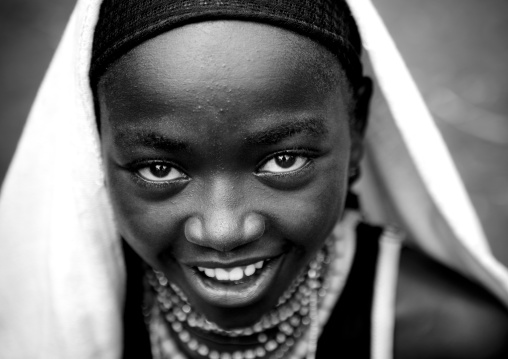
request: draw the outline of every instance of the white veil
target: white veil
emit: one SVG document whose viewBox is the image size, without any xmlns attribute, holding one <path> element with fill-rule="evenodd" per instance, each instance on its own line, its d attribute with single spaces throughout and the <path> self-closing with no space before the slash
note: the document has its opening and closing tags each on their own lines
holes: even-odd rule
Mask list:
<svg viewBox="0 0 508 359">
<path fill-rule="evenodd" d="M 4 358 L 67 358 L 82 359 L 119 358 L 122 350 L 122 314 L 125 274 L 119 239 L 104 184 L 99 142 L 88 75 L 94 27 L 98 16 L 100 0 L 79 0 L 39 92 L 2 189 L 0 200 L 0 356 Z M 368 133 L 369 152 L 360 191 L 367 208 L 375 209 L 370 216 L 378 219 L 388 209 L 416 243 L 436 258 L 481 282 L 508 305 L 508 272 L 492 255 L 478 220 L 441 137 L 401 58 L 370 0 L 349 0 L 349 4 L 357 20 L 376 79 L 386 99 L 391 114 L 385 117 L 373 112 Z"/>
</svg>

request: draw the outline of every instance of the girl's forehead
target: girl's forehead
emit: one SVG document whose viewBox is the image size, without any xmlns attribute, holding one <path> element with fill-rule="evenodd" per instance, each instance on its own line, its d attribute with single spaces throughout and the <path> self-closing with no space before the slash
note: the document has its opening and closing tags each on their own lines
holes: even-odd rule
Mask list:
<svg viewBox="0 0 508 359">
<path fill-rule="evenodd" d="M 345 78 L 337 58 L 321 45 L 305 37 L 284 29 L 260 23 L 228 20 L 196 23 L 177 28 L 147 41 L 136 47 L 111 66 L 101 80 L 100 85 L 124 87 L 128 83 L 134 83 L 152 88 L 163 79 L 181 88 L 182 84 L 191 87 L 194 83 L 198 88 L 206 84 L 212 86 L 232 86 L 231 90 L 235 88 L 257 87 L 263 83 L 258 79 L 269 76 L 275 82 L 292 82 L 299 85 L 304 84 L 323 92 L 345 84 Z"/>
<path fill-rule="evenodd" d="M 277 126 L 282 127 L 293 121 L 319 120 L 334 133 L 341 130 L 343 125 L 337 125 L 336 119 L 342 118 L 344 123 L 348 123 L 349 92 L 339 64 L 332 55 L 311 40 L 291 32 L 267 25 L 234 21 L 216 21 L 190 25 L 170 31 L 148 41 L 132 50 L 109 69 L 99 87 L 101 122 L 112 122 L 116 130 L 134 134 L 141 130 L 156 130 L 156 136 L 178 136 L 194 142 L 196 134 L 206 134 L 208 142 L 221 143 L 240 142 L 252 132 L 258 133 Z"/>
</svg>

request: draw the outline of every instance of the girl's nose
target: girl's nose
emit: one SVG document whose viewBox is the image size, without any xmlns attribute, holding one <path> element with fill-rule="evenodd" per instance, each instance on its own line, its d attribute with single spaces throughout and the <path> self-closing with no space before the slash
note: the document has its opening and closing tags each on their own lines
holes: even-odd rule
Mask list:
<svg viewBox="0 0 508 359">
<path fill-rule="evenodd" d="M 257 239 L 263 235 L 265 228 L 265 220 L 263 216 L 254 212 L 250 212 L 242 214 L 232 210 L 221 209 L 217 209 L 208 213 L 203 216 L 191 216 L 185 223 L 185 236 L 189 242 L 202 246 L 212 248 L 218 251 L 226 252 L 253 241 Z"/>
</svg>

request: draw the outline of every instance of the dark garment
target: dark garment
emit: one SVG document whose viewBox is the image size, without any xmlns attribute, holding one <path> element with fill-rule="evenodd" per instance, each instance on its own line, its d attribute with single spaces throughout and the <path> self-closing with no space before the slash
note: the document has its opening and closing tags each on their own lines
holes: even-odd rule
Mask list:
<svg viewBox="0 0 508 359">
<path fill-rule="evenodd" d="M 125 241 L 123 241 L 123 249 L 126 265 L 127 274 L 126 293 L 126 300 L 124 310 L 124 326 L 123 330 L 124 336 L 124 346 L 123 359 L 152 359 L 149 337 L 142 312 L 142 307 L 144 291 L 143 286 L 143 280 L 144 266 L 141 260 Z"/>
<path fill-rule="evenodd" d="M 357 247 L 349 276 L 335 308 L 323 330 L 318 343 L 317 359 L 332 359 L 336 358 L 345 359 L 366 359 L 370 357 L 371 343 L 371 317 L 376 266 L 379 249 L 379 239 L 383 229 L 363 224 L 357 226 Z M 128 245 L 124 244 L 124 250 L 127 266 L 127 296 L 124 317 L 124 359 L 151 359 L 148 333 L 144 324 L 141 309 L 143 295 L 142 280 L 143 266 L 139 258 Z"/>
<path fill-rule="evenodd" d="M 336 358 L 347 359 L 370 359 L 371 341 L 371 320 L 374 286 L 379 248 L 379 239 L 382 233 L 382 228 L 361 224 L 357 228 L 357 247 L 348 279 L 333 311 L 319 339 L 316 359 L 332 359 Z"/>
</svg>

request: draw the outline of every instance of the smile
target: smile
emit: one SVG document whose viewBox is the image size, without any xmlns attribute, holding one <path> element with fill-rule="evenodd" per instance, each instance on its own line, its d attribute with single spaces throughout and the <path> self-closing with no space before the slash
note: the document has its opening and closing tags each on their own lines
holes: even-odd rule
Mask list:
<svg viewBox="0 0 508 359">
<path fill-rule="evenodd" d="M 245 266 L 241 266 L 230 268 L 213 268 L 197 267 L 198 271 L 203 272 L 208 278 L 212 278 L 221 281 L 228 282 L 239 281 L 245 277 L 249 277 L 255 274 L 257 270 L 262 269 L 265 261 L 262 260 L 252 264 Z"/>
<path fill-rule="evenodd" d="M 249 305 L 263 297 L 275 280 L 283 262 L 284 255 L 277 256 L 239 265 L 226 266 L 212 263 L 189 266 L 185 265 L 182 266 L 183 272 L 189 284 L 199 295 L 204 300 L 212 305 L 220 307 L 239 307 Z"/>
</svg>

